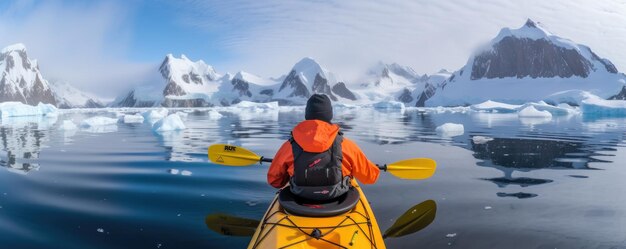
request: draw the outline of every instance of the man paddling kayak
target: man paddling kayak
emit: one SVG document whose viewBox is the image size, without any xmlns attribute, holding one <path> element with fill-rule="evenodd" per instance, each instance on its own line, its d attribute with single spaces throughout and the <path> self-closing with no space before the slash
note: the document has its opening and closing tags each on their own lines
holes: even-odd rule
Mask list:
<svg viewBox="0 0 626 249">
<path fill-rule="evenodd" d="M 376 182 L 380 172 L 378 167 L 369 160 L 354 142 L 344 137 L 338 125 L 330 123 L 333 117 L 331 101 L 325 94 L 314 94 L 308 99 L 305 114 L 305 120 L 294 127 L 291 138 L 283 144 L 276 154 L 268 171 L 267 178 L 270 185 L 277 188 L 283 188 L 289 181 L 291 193 L 304 198 L 314 200 L 329 200 L 341 196 L 349 190 L 351 177 L 355 177 L 364 184 L 371 184 Z"/>
</svg>

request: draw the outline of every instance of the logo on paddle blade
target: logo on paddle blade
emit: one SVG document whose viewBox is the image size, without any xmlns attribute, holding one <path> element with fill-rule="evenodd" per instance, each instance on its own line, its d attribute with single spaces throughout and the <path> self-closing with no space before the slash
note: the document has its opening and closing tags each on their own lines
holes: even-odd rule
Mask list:
<svg viewBox="0 0 626 249">
<path fill-rule="evenodd" d="M 224 145 L 224 151 L 235 152 L 236 152 L 236 147 L 234 146 L 230 146 L 226 145 L 225 147 Z"/>
<path fill-rule="evenodd" d="M 223 163 L 224 161 L 222 157 L 220 156 L 215 160 L 218 162 L 219 162 Z"/>
</svg>

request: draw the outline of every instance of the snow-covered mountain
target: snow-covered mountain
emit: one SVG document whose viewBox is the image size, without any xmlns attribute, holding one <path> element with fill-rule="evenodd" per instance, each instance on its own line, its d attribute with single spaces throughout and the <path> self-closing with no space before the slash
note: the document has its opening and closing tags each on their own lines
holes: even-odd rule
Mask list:
<svg viewBox="0 0 626 249">
<path fill-rule="evenodd" d="M 525 102 L 541 100 L 545 97 L 555 93 L 570 90 L 581 90 L 588 91 L 604 98 L 612 96 L 618 93 L 626 83 L 626 77 L 618 72 L 616 68 L 609 60 L 601 58 L 588 47 L 555 35 L 551 33 L 540 25 L 529 19 L 520 29 L 503 28 L 498 35 L 482 48 L 476 51 L 469 59 L 466 65 L 455 73 L 447 80 L 437 86 L 436 93 L 425 102 L 425 106 L 449 105 L 465 105 L 478 103 L 489 100 L 520 104 Z"/>
<path fill-rule="evenodd" d="M 364 103 L 370 102 L 387 101 L 391 100 L 405 103 L 405 105 L 412 106 L 418 103 L 423 103 L 423 95 L 427 96 L 433 92 L 436 85 L 450 76 L 450 73 L 444 70 L 430 76 L 425 74 L 421 75 L 417 74 L 412 68 L 395 63 L 387 64 L 380 62 L 377 65 L 370 69 L 364 78 L 359 81 L 362 82 L 355 91 L 359 97 L 359 102 Z"/>
<path fill-rule="evenodd" d="M 323 67 L 316 61 L 312 58 L 306 57 L 296 63 L 287 75 L 273 95 L 272 99 L 277 100 L 281 103 L 296 103 L 300 104 L 305 103 L 308 98 L 313 94 L 318 93 L 322 93 L 328 95 L 332 101 L 347 100 L 356 100 L 355 96 L 343 82 L 339 81 L 335 75 Z"/>
<path fill-rule="evenodd" d="M 158 70 L 166 81 L 166 85 L 163 91 L 164 101 L 163 105 L 173 107 L 208 106 L 210 97 L 213 93 L 217 92 L 220 85 L 219 81 L 221 77 L 212 67 L 201 60 L 194 62 L 188 59 L 185 55 L 181 55 L 180 59 L 168 54 Z"/>
<path fill-rule="evenodd" d="M 0 81 L 0 102 L 12 101 L 16 101 L 31 105 L 37 105 L 39 102 L 52 104 L 60 108 L 98 108 L 104 106 L 98 98 L 90 94 L 84 92 L 64 82 L 49 82 L 44 78 L 39 70 L 39 66 L 37 60 L 30 60 L 27 55 L 26 48 L 23 44 L 14 44 L 3 49 L 0 53 L 0 68 L 2 75 Z"/>
<path fill-rule="evenodd" d="M 58 81 L 52 82 L 49 85 L 52 90 L 54 96 L 57 103 L 57 108 L 101 108 L 105 106 L 97 97 L 93 95 L 80 90 L 73 86 L 65 82 Z"/>
<path fill-rule="evenodd" d="M 15 44 L 5 48 L 0 51 L 0 102 L 11 101 L 16 101 L 32 105 L 36 105 L 40 102 L 56 105 L 56 101 L 47 81 L 41 75 L 37 61 L 28 58 L 25 46 L 22 44 Z"/>
<path fill-rule="evenodd" d="M 233 75 L 227 73 L 223 75 L 216 72 L 213 67 L 201 61 L 193 62 L 183 55 L 179 59 L 169 54 L 165 59 L 160 68 L 160 72 L 165 80 L 164 84 L 157 84 L 136 88 L 114 101 L 114 106 L 146 107 L 151 106 L 182 107 L 215 106 L 215 105 L 228 106 L 245 100 L 259 102 L 277 101 L 282 104 L 304 104 L 310 95 L 314 93 L 326 93 L 333 101 L 346 100 L 356 100 L 356 96 L 344 83 L 337 80 L 333 73 L 324 68 L 311 58 L 305 58 L 294 65 L 287 75 L 276 79 L 266 79 L 253 74 L 241 71 Z"/>
</svg>

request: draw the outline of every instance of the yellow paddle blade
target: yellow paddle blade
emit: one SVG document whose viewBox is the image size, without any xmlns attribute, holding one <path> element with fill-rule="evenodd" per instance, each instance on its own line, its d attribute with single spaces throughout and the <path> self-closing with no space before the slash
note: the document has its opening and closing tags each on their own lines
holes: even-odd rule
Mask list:
<svg viewBox="0 0 626 249">
<path fill-rule="evenodd" d="M 243 218 L 222 214 L 209 214 L 205 219 L 205 223 L 209 229 L 214 231 L 223 235 L 234 236 L 253 236 L 258 225 L 259 225 L 259 221 L 250 219 Z"/>
<path fill-rule="evenodd" d="M 208 149 L 208 154 L 209 160 L 214 163 L 229 166 L 246 166 L 260 162 L 261 157 L 250 151 L 244 148 L 232 145 L 222 144 L 211 145 Z"/>
<path fill-rule="evenodd" d="M 414 158 L 395 162 L 387 165 L 387 171 L 393 175 L 399 178 L 403 179 L 416 180 L 425 179 L 431 177 L 434 173 L 436 169 L 436 164 L 435 160 L 428 158 Z"/>
<path fill-rule="evenodd" d="M 383 238 L 392 237 L 399 237 L 410 234 L 414 233 L 428 226 L 435 219 L 437 207 L 436 202 L 432 200 L 428 200 L 414 206 L 408 210 L 401 216 L 400 216 L 392 226 L 385 231 Z"/>
</svg>

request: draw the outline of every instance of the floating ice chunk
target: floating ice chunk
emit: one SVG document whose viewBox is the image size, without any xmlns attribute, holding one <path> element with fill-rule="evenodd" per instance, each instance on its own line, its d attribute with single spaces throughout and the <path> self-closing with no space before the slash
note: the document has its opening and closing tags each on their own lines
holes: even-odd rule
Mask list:
<svg viewBox="0 0 626 249">
<path fill-rule="evenodd" d="M 133 114 L 135 115 L 124 115 L 123 118 L 123 122 L 126 123 L 142 123 L 144 122 L 144 118 L 143 116 L 138 114 Z"/>
<path fill-rule="evenodd" d="M 606 100 L 596 96 L 585 99 L 582 102 L 581 109 L 583 114 L 587 115 L 592 114 L 592 115 L 613 116 L 626 116 L 626 101 L 622 100 Z"/>
<path fill-rule="evenodd" d="M 279 105 L 278 102 L 258 103 L 247 101 L 242 101 L 237 104 L 236 104 L 232 106 L 236 108 L 251 109 L 279 109 Z"/>
<path fill-rule="evenodd" d="M 541 111 L 537 110 L 534 106 L 530 105 L 518 111 L 518 116 L 521 118 L 552 118 L 552 114 L 548 111 Z"/>
<path fill-rule="evenodd" d="M 475 111 L 482 112 L 488 112 L 509 113 L 515 112 L 522 106 L 520 105 L 512 105 L 504 103 L 488 100 L 484 102 L 479 104 L 472 105 L 470 108 Z"/>
<path fill-rule="evenodd" d="M 171 114 L 166 117 L 158 121 L 153 125 L 152 129 L 156 132 L 173 131 L 186 129 L 186 127 L 181 118 L 176 114 Z"/>
<path fill-rule="evenodd" d="M 260 202 L 256 200 L 248 200 L 250 201 L 246 201 L 246 204 L 251 207 L 255 206 Z"/>
<path fill-rule="evenodd" d="M 167 116 L 169 112 L 168 109 L 164 108 L 159 108 L 161 109 L 147 111 L 141 114 L 145 117 L 144 118 L 150 121 L 155 121 L 163 118 Z"/>
<path fill-rule="evenodd" d="M 176 169 L 170 169 L 167 171 L 171 174 L 175 175 L 180 173 L 180 170 Z"/>
<path fill-rule="evenodd" d="M 464 127 L 462 124 L 450 123 L 446 123 L 436 128 L 436 132 L 441 135 L 447 137 L 459 136 L 464 134 Z"/>
<path fill-rule="evenodd" d="M 247 101 L 243 101 L 235 105 L 222 109 L 223 110 L 234 113 L 238 116 L 240 120 L 255 120 L 264 119 L 277 120 L 279 114 L 280 108 L 278 102 L 260 103 L 256 103 Z"/>
<path fill-rule="evenodd" d="M 566 104 L 560 104 L 562 105 L 566 105 L 570 108 L 565 108 L 549 105 L 542 101 L 538 103 L 528 103 L 522 106 L 520 110 L 526 109 L 524 108 L 531 106 L 535 108 L 536 110 L 541 111 L 546 111 L 550 112 L 553 116 L 556 115 L 556 116 L 561 115 L 577 114 L 578 112 L 577 110 Z"/>
<path fill-rule="evenodd" d="M 97 232 L 102 233 L 104 233 L 104 229 L 102 228 L 97 228 Z"/>
<path fill-rule="evenodd" d="M 182 170 L 180 173 L 181 175 L 186 176 L 191 176 L 192 174 L 192 172 L 187 170 Z"/>
<path fill-rule="evenodd" d="M 453 238 L 457 236 L 457 234 L 455 233 L 450 233 L 452 234 L 447 234 L 446 237 L 449 238 Z"/>
<path fill-rule="evenodd" d="M 494 139 L 490 137 L 480 136 L 473 136 L 472 139 L 473 143 L 476 144 L 485 144 L 490 141 L 493 141 Z"/>
<path fill-rule="evenodd" d="M 62 124 L 59 128 L 61 130 L 65 130 L 67 131 L 72 130 L 76 130 L 78 128 L 74 122 L 70 120 L 64 120 Z"/>
<path fill-rule="evenodd" d="M 0 117 L 4 118 L 9 117 L 32 116 L 46 116 L 55 117 L 58 115 L 57 108 L 50 104 L 46 104 L 40 103 L 36 106 L 27 105 L 20 102 L 4 102 L 0 104 Z"/>
<path fill-rule="evenodd" d="M 485 206 L 484 208 L 485 210 L 489 210 L 493 208 L 490 206 Z"/>
<path fill-rule="evenodd" d="M 85 128 L 89 127 L 102 126 L 106 126 L 113 125 L 117 124 L 118 120 L 114 118 L 110 118 L 101 116 L 96 116 L 83 120 L 81 123 L 81 127 L 85 127 Z"/>
<path fill-rule="evenodd" d="M 208 115 L 210 120 L 215 120 L 219 119 L 223 117 L 224 116 L 215 110 L 210 110 L 209 112 L 208 110 Z"/>
<path fill-rule="evenodd" d="M 372 105 L 372 107 L 376 109 L 391 110 L 403 110 L 406 108 L 405 107 L 404 103 L 395 101 L 381 101 L 383 102 L 378 102 Z"/>
</svg>

